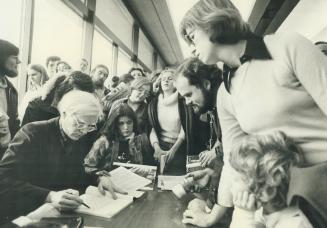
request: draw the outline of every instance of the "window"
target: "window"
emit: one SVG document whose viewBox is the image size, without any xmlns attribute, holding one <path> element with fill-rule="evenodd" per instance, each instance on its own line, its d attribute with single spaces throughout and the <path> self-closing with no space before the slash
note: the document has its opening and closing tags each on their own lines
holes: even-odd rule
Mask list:
<svg viewBox="0 0 327 228">
<path fill-rule="evenodd" d="M 141 61 L 149 68 L 152 68 L 153 49 L 153 48 L 151 44 L 145 36 L 143 32 L 141 31 L 140 30 L 139 37 L 139 41 L 138 56 Z"/>
<path fill-rule="evenodd" d="M 93 41 L 92 58 L 92 70 L 96 65 L 101 64 L 105 65 L 109 68 L 110 68 L 112 61 L 112 41 L 105 37 L 96 29 L 94 31 Z"/>
<path fill-rule="evenodd" d="M 0 38 L 8 41 L 14 44 L 18 47 L 19 47 L 20 43 L 20 35 L 22 20 L 22 11 L 23 1 L 21 0 L 12 0 L 8 1 L 2 1 L 0 12 Z"/>
<path fill-rule="evenodd" d="M 75 69 L 82 55 L 82 44 L 83 24 L 83 20 L 69 8 L 65 4 L 60 1 L 52 1 L 36 0 L 35 3 L 34 28 L 33 34 L 32 53 L 32 63 L 46 64 L 45 63 L 47 56 L 55 55 L 61 57 L 62 60 L 67 61 Z"/>
<path fill-rule="evenodd" d="M 117 75 L 120 76 L 124 74 L 128 73 L 128 72 L 132 66 L 133 66 L 129 56 L 126 53 L 121 50 L 119 50 L 118 55 L 117 71 Z"/>
<path fill-rule="evenodd" d="M 124 5 L 121 0 L 97 0 L 96 5 L 96 16 L 124 43 L 127 47 L 131 48 L 132 40 L 132 34 L 133 18 L 128 11 Z"/>
</svg>

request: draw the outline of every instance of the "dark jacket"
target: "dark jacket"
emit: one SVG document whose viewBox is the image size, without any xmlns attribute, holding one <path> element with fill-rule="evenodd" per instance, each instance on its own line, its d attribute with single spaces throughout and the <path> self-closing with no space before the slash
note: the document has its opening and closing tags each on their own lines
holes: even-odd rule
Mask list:
<svg viewBox="0 0 327 228">
<path fill-rule="evenodd" d="M 83 162 L 84 158 L 91 148 L 92 142 L 83 137 L 77 141 L 73 141 L 64 137 L 59 125 L 59 118 L 55 118 L 48 121 L 43 121 L 31 123 L 24 126 L 19 130 L 10 144 L 0 163 L 0 200 L 1 204 L 0 211 L 0 224 L 5 218 L 10 219 L 18 216 L 23 215 L 35 209 L 43 204 L 50 190 L 56 191 L 71 188 L 82 190 L 88 185 L 95 182 L 88 176 L 84 172 Z"/>
<path fill-rule="evenodd" d="M 13 137 L 19 129 L 19 126 L 20 122 L 18 118 L 18 94 L 15 88 L 14 87 L 6 77 L 7 85 L 8 85 L 6 89 L 7 103 L 7 113 L 10 119 L 9 120 L 9 126 L 10 132 L 12 136 Z"/>
<path fill-rule="evenodd" d="M 59 116 L 59 113 L 57 109 L 50 104 L 52 103 L 46 100 L 42 100 L 40 96 L 29 102 L 29 103 L 26 109 L 22 122 L 22 126 L 23 126 L 28 123 L 37 121 L 48 120 Z"/>
<path fill-rule="evenodd" d="M 18 118 L 18 95 L 16 90 L 14 87 L 6 77 L 5 79 L 7 83 L 7 88 L 5 89 L 7 100 L 7 114 L 9 118 L 8 122 L 10 134 L 11 134 L 11 137 L 13 137 L 19 129 L 20 122 Z M 2 156 L 6 149 L 1 147 L 0 150 L 0 161 L 2 157 Z"/>
</svg>

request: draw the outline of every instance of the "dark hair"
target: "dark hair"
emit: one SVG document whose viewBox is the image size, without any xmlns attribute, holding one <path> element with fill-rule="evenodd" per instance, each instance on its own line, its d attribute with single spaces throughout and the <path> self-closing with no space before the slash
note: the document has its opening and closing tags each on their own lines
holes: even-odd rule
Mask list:
<svg viewBox="0 0 327 228">
<path fill-rule="evenodd" d="M 128 74 L 131 74 L 131 72 L 136 70 L 141 72 L 142 76 L 146 77 L 145 76 L 145 75 L 144 71 L 140 68 L 136 67 L 132 67 L 128 72 Z"/>
<path fill-rule="evenodd" d="M 127 73 L 129 74 L 124 74 L 119 77 L 119 83 L 122 82 L 127 83 L 125 84 L 129 83 L 134 80 L 134 78 L 131 74 Z"/>
<path fill-rule="evenodd" d="M 61 64 L 66 64 L 64 65 L 68 66 L 69 69 L 73 69 L 72 68 L 66 61 L 59 60 L 61 61 L 58 61 L 56 67 L 56 71 L 58 71 L 58 66 Z"/>
<path fill-rule="evenodd" d="M 62 59 L 60 57 L 56 56 L 49 56 L 46 60 L 46 67 L 47 67 L 50 61 L 59 61 Z"/>
<path fill-rule="evenodd" d="M 4 67 L 4 64 L 7 58 L 12 55 L 17 56 L 19 53 L 19 48 L 15 46 L 15 45 L 5 40 L 0 39 L 0 66 L 1 68 Z"/>
<path fill-rule="evenodd" d="M 189 58 L 183 61 L 176 71 L 176 79 L 179 77 L 183 76 L 187 78 L 190 84 L 195 86 L 199 88 L 203 88 L 203 82 L 204 80 L 208 80 L 211 84 L 213 88 L 218 88 L 220 85 L 222 81 L 222 71 L 216 66 L 218 65 L 207 65 L 202 62 L 197 58 L 193 57 L 194 58 Z"/>
<path fill-rule="evenodd" d="M 127 104 L 125 103 L 121 103 L 121 104 L 111 111 L 109 117 L 108 115 L 108 120 L 106 124 L 107 126 L 105 127 L 107 136 L 109 140 L 113 140 L 117 139 L 121 137 L 120 134 L 118 123 L 119 118 L 125 116 L 129 118 L 133 121 L 133 132 L 137 132 L 137 120 L 136 115 L 132 108 Z"/>
<path fill-rule="evenodd" d="M 227 0 L 200 0 L 186 13 L 180 25 L 180 32 L 182 36 L 187 43 L 192 44 L 192 41 L 187 34 L 186 29 L 198 28 L 202 29 L 209 34 L 210 41 L 214 43 L 229 44 L 234 44 L 241 40 L 245 39 L 251 34 L 251 30 L 249 25 L 245 22 L 243 20 L 238 10 L 231 1 Z"/>
<path fill-rule="evenodd" d="M 108 67 L 102 64 L 99 64 L 95 66 L 91 71 L 90 75 L 93 76 L 97 68 L 104 68 L 108 73 L 109 75 L 109 71 Z"/>
<path fill-rule="evenodd" d="M 54 97 L 52 103 L 53 106 L 57 106 L 58 103 L 65 94 L 74 89 L 76 89 L 87 92 L 92 93 L 95 91 L 93 83 L 91 77 L 88 75 L 79 71 L 74 71 L 55 87 Z"/>
</svg>

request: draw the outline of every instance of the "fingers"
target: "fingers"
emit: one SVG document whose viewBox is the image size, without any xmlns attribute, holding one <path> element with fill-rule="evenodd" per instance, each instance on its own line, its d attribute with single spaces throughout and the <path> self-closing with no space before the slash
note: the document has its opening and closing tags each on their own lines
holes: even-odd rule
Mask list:
<svg viewBox="0 0 327 228">
<path fill-rule="evenodd" d="M 63 197 L 64 198 L 68 200 L 73 201 L 79 204 L 82 204 L 83 202 L 83 200 L 77 195 L 68 194 L 64 194 Z"/>
<path fill-rule="evenodd" d="M 116 195 L 112 185 L 114 184 L 111 184 L 107 186 L 107 189 L 111 194 L 114 200 L 115 199 L 116 200 L 117 199 L 117 195 Z"/>
<path fill-rule="evenodd" d="M 195 225 L 194 222 L 193 218 L 183 218 L 182 221 L 182 223 L 186 224 L 190 224 Z"/>
<path fill-rule="evenodd" d="M 183 218 L 194 218 L 194 212 L 190 210 L 186 210 L 183 214 Z"/>
<path fill-rule="evenodd" d="M 249 197 L 248 203 L 247 207 L 250 208 L 256 209 L 256 199 L 254 194 L 250 194 Z"/>
<path fill-rule="evenodd" d="M 105 191 L 101 183 L 100 185 L 99 183 L 98 188 L 99 192 L 103 195 L 105 195 Z"/>
</svg>

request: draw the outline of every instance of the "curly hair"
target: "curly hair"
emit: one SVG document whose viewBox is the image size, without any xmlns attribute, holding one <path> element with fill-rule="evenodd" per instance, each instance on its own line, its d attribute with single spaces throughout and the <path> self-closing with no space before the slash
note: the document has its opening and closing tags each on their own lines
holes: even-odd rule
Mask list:
<svg viewBox="0 0 327 228">
<path fill-rule="evenodd" d="M 208 80 L 214 88 L 218 88 L 222 81 L 222 71 L 216 66 L 218 65 L 207 65 L 202 62 L 197 58 L 193 57 L 194 58 L 189 58 L 183 61 L 176 71 L 176 78 L 182 76 L 186 77 L 188 80 L 190 85 L 197 86 L 195 87 L 201 88 L 203 85 L 203 80 Z"/>
<path fill-rule="evenodd" d="M 247 136 L 236 146 L 232 150 L 230 156 L 230 163 L 233 168 L 245 178 L 246 183 L 248 183 L 249 190 L 258 197 L 262 191 L 274 188 L 277 190 L 275 196 L 270 202 L 277 208 L 285 207 L 287 194 L 289 185 L 289 168 L 292 166 L 302 166 L 303 162 L 303 156 L 301 151 L 291 139 L 287 137 L 282 131 L 277 131 L 270 134 Z"/>
<path fill-rule="evenodd" d="M 210 35 L 210 41 L 214 43 L 229 44 L 234 44 L 243 39 L 247 37 L 251 34 L 251 30 L 249 25 L 243 20 L 237 8 L 233 4 L 230 0 L 200 0 L 186 13 L 181 22 L 180 27 L 180 33 L 184 39 L 189 45 L 193 43 L 187 33 L 186 29 L 192 29 L 199 28 L 203 30 Z"/>
</svg>

